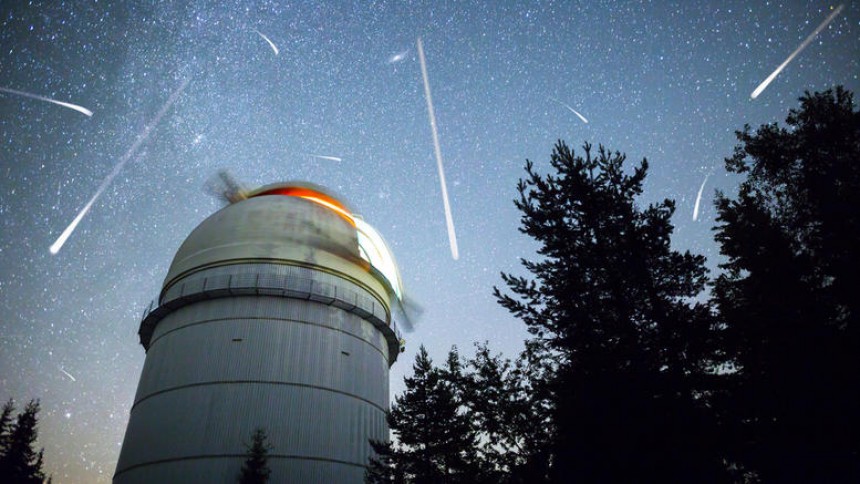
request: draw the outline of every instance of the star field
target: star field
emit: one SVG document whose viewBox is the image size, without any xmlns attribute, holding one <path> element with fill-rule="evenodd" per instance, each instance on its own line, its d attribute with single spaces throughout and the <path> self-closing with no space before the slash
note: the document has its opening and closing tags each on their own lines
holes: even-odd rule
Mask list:
<svg viewBox="0 0 860 484">
<path fill-rule="evenodd" d="M 144 359 L 136 334 L 143 309 L 156 297 L 176 249 L 195 226 L 221 206 L 202 187 L 218 169 L 227 168 L 247 186 L 301 179 L 329 187 L 382 233 L 397 258 L 408 295 L 425 309 L 390 377 L 392 393 L 398 393 L 420 343 L 439 361 L 453 343 L 469 356 L 474 341 L 489 341 L 492 348 L 513 357 L 527 335 L 523 326 L 496 304 L 491 293 L 501 271 L 520 273 L 519 257 L 534 258 L 535 244 L 518 232 L 519 216 L 512 203 L 526 157 L 545 172 L 553 143 L 561 138 L 578 149 L 585 140 L 626 153 L 632 163 L 647 157 L 650 167 L 642 203 L 669 198 L 677 201 L 675 246 L 704 254 L 712 271 L 720 261 L 712 235 L 714 189 L 732 193 L 739 180 L 724 173 L 721 161 L 732 153 L 737 128 L 782 121 L 801 94 L 842 84 L 856 93 L 860 85 L 860 2 L 845 2 L 843 10 L 754 101 L 749 95 L 838 5 L 812 1 L 646 2 L 324 2 L 189 2 L 7 2 L 0 6 L 0 86 L 92 109 L 92 118 L 55 104 L 0 91 L 0 400 L 41 398 L 39 446 L 45 446 L 45 470 L 59 483 L 110 482 Z M 424 45 L 460 258 L 451 257 L 416 44 L 419 35 Z M 48 249 L 79 212 L 179 86 L 189 84 L 86 215 L 61 250 L 53 256 Z M 709 173 L 696 222 L 692 217 L 698 190 Z M 566 104 L 588 119 L 586 124 Z"/>
</svg>

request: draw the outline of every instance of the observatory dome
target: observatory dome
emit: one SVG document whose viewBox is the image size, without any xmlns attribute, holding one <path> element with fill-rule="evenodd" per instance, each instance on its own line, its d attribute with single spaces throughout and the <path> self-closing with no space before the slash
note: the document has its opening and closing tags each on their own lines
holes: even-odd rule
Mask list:
<svg viewBox="0 0 860 484">
<path fill-rule="evenodd" d="M 395 321 L 402 291 L 395 261 L 379 233 L 321 187 L 300 183 L 281 183 L 246 192 L 239 189 L 226 199 L 233 202 L 209 217 L 190 233 L 175 255 L 158 298 L 144 311 L 138 332 L 146 357 L 114 476 L 115 484 L 142 484 L 154 482 L 225 482 L 234 480 L 244 461 L 243 440 L 257 428 L 266 428 L 273 450 L 267 457 L 273 478 L 279 482 L 362 482 L 366 465 L 373 454 L 370 442 L 389 438 L 385 415 L 389 407 L 389 369 L 403 349 L 404 343 Z"/>
<path fill-rule="evenodd" d="M 205 220 L 189 235 L 175 255 L 163 285 L 162 296 L 178 281 L 195 272 L 225 265 L 252 263 L 284 263 L 337 272 L 362 283 L 390 308 L 390 296 L 402 297 L 401 279 L 393 255 L 379 234 L 359 217 L 353 215 L 345 205 L 320 187 L 304 183 L 291 182 L 264 186 L 247 194 L 247 199 L 228 205 Z"/>
</svg>

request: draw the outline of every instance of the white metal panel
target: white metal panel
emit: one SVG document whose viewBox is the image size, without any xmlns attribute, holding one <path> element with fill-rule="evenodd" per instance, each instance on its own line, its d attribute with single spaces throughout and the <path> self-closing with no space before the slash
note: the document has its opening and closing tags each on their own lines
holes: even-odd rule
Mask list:
<svg viewBox="0 0 860 484">
<path fill-rule="evenodd" d="M 216 385 L 191 386 L 164 393 L 145 400 L 134 408 L 127 433 L 134 438 L 126 438 L 117 470 L 119 479 L 126 469 L 140 466 L 155 467 L 161 462 L 244 454 L 243 442 L 247 443 L 254 428 L 261 426 L 266 428 L 273 455 L 291 456 L 295 459 L 325 462 L 329 465 L 364 466 L 370 454 L 368 438 L 381 439 L 387 438 L 383 411 L 369 403 L 338 393 L 321 391 L 312 388 L 262 383 L 225 383 Z M 284 482 L 292 481 L 293 475 L 282 476 Z"/>
</svg>

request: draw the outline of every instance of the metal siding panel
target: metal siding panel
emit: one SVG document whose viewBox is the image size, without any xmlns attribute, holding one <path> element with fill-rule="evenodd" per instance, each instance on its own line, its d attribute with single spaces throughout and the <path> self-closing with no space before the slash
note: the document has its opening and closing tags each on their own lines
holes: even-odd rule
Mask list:
<svg viewBox="0 0 860 484">
<path fill-rule="evenodd" d="M 232 320 L 199 324 L 170 333 L 159 340 L 152 348 L 145 364 L 136 401 L 158 391 L 179 386 L 204 382 L 245 380 L 250 379 L 321 386 L 353 394 L 383 406 L 386 394 L 387 366 L 379 353 L 367 344 L 345 334 L 316 326 L 255 320 Z"/>
<path fill-rule="evenodd" d="M 233 317 L 268 317 L 301 321 L 324 325 L 348 332 L 371 343 L 382 351 L 386 346 L 385 339 L 373 325 L 353 314 L 344 312 L 332 307 L 311 302 L 293 301 L 285 305 L 280 298 L 264 302 L 265 297 L 239 296 L 231 298 L 223 298 L 199 302 L 180 308 L 164 318 L 155 329 L 151 339 L 155 340 L 165 333 L 175 329 L 179 326 L 192 324 L 209 319 L 223 319 Z M 202 312 L 201 305 L 206 309 Z"/>
<path fill-rule="evenodd" d="M 340 394 L 321 392 L 306 388 L 277 386 L 262 384 L 226 384 L 201 387 L 192 387 L 163 394 L 145 401 L 134 410 L 128 429 L 136 437 L 125 443 L 118 469 L 166 459 L 211 455 L 244 454 L 244 446 L 256 426 L 265 426 L 274 453 L 348 462 L 357 465 L 365 465 L 371 449 L 366 439 L 379 434 L 382 411 L 366 403 Z M 371 423 L 377 423 L 375 432 L 368 432 Z M 195 402 L 193 407 L 188 407 L 187 402 Z"/>
<path fill-rule="evenodd" d="M 198 301 L 175 309 L 155 325 L 118 464 L 116 482 L 216 482 L 235 479 L 242 461 L 241 456 L 255 426 L 267 427 L 274 454 L 270 462 L 275 482 L 361 482 L 371 449 L 367 439 L 389 439 L 383 410 L 388 408 L 388 347 L 384 335 L 361 315 L 383 318 L 385 310 L 382 305 L 333 275 L 294 266 L 269 265 L 260 285 L 279 292 L 278 281 L 292 280 L 295 288 L 311 293 L 311 280 L 317 298 L 346 296 L 360 308 L 356 314 L 317 302 L 270 296 L 237 296 Z M 236 266 L 216 267 L 182 280 L 165 293 L 165 300 L 206 288 L 229 287 L 233 290 L 258 282 L 255 274 L 237 272 Z M 290 459 L 290 455 L 338 461 Z M 134 466 L 165 459 L 181 459 L 138 467 Z M 208 455 L 212 458 L 190 460 L 185 458 Z"/>
<path fill-rule="evenodd" d="M 123 482 L 131 484 L 173 483 L 182 484 L 208 484 L 220 482 L 235 482 L 239 475 L 243 459 L 235 458 L 209 459 L 166 463 L 159 465 L 156 469 L 142 468 L 134 470 L 123 475 Z M 270 456 L 268 464 L 272 472 L 270 482 L 309 483 L 329 483 L 362 482 L 365 469 L 317 462 L 310 462 L 276 456 Z"/>
</svg>

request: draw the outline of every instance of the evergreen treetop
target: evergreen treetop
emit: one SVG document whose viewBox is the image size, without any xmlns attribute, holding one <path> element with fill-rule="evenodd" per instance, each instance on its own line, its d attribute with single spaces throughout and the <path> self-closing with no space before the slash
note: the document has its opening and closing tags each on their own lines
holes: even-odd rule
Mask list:
<svg viewBox="0 0 860 484">
<path fill-rule="evenodd" d="M 641 194 L 648 165 L 644 159 L 629 176 L 622 169 L 626 156 L 600 147 L 594 157 L 591 144 L 584 145 L 585 157 L 577 156 L 563 143 L 559 142 L 550 159 L 556 173 L 543 176 L 535 172 L 533 162 L 526 163 L 527 177 L 517 185 L 520 196 L 514 203 L 522 213 L 520 231 L 539 241 L 541 261 L 523 261 L 524 267 L 533 275 L 533 279 L 502 274 L 503 279 L 517 298 L 495 291 L 501 303 L 524 321 L 531 332 L 546 342 L 565 361 L 570 361 L 581 372 L 600 371 L 618 367 L 617 361 L 630 368 L 635 361 L 653 371 L 668 364 L 672 370 L 689 370 L 683 351 L 656 353 L 658 346 L 646 343 L 662 331 L 683 329 L 657 327 L 670 313 L 691 311 L 682 300 L 699 294 L 707 283 L 703 257 L 670 250 L 671 219 L 675 203 L 668 199 L 639 211 L 634 199 Z M 644 358 L 643 352 L 652 352 L 653 358 Z"/>
<path fill-rule="evenodd" d="M 247 457 L 240 472 L 239 481 L 240 484 L 264 484 L 268 482 L 271 475 L 271 470 L 268 465 L 268 454 L 270 447 L 267 443 L 267 434 L 263 428 L 258 428 L 253 431 L 251 444 L 247 446 Z"/>
<path fill-rule="evenodd" d="M 0 475 L 0 481 L 18 484 L 41 484 L 45 477 L 42 470 L 43 462 L 43 449 L 37 452 L 34 448 L 38 435 L 38 413 L 40 408 L 38 400 L 31 400 L 17 417 L 14 423 L 11 422 L 11 415 L 14 410 L 14 402 L 10 399 L 4 406 L 0 420 Z"/>
<path fill-rule="evenodd" d="M 366 482 L 395 482 L 426 483 L 439 482 L 462 483 L 481 482 L 481 471 L 474 452 L 476 441 L 476 432 L 464 400 L 463 385 L 465 379 L 457 349 L 452 349 L 444 366 L 440 369 L 434 366 L 425 348 L 421 346 L 414 362 L 412 375 L 405 378 L 406 390 L 402 395 L 397 396 L 387 417 L 389 426 L 397 442 L 371 442 L 377 456 L 371 460 L 366 477 Z"/>
<path fill-rule="evenodd" d="M 699 438 L 709 425 L 702 399 L 713 362 L 714 320 L 707 304 L 688 302 L 705 288 L 706 274 L 703 257 L 673 250 L 670 245 L 674 204 L 670 199 L 641 208 L 636 204 L 649 165 L 645 159 L 628 174 L 624 170 L 625 155 L 585 144 L 583 157 L 575 155 L 563 142 L 557 143 L 549 162 L 555 173 L 540 175 L 529 160 L 526 164 L 527 177 L 518 184 L 519 197 L 513 202 L 522 213 L 520 231 L 538 240 L 540 261 L 522 261 L 531 277 L 501 275 L 513 295 L 494 290 L 501 304 L 522 320 L 555 364 L 546 382 L 552 404 L 552 445 L 553 478 L 560 482 L 572 475 L 586 481 L 627 481 L 636 480 L 687 481 L 711 480 L 723 470 L 722 457 Z"/>
</svg>

